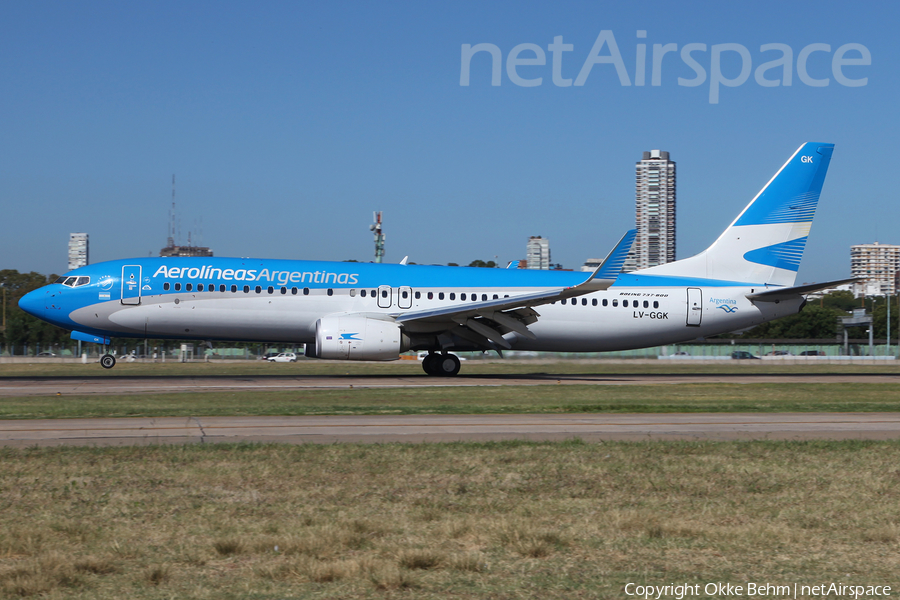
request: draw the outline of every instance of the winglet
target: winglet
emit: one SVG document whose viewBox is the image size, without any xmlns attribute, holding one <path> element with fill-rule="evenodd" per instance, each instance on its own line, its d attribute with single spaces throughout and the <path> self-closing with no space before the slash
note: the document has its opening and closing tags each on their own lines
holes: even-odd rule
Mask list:
<svg viewBox="0 0 900 600">
<path fill-rule="evenodd" d="M 637 233 L 637 229 L 633 229 L 626 232 L 609 254 L 585 281 L 568 289 L 569 290 L 579 289 L 580 290 L 589 285 L 595 279 L 599 280 L 590 287 L 600 290 L 608 288 L 620 273 L 627 256 L 630 251 Z M 598 282 L 603 282 L 599 286 Z"/>
</svg>

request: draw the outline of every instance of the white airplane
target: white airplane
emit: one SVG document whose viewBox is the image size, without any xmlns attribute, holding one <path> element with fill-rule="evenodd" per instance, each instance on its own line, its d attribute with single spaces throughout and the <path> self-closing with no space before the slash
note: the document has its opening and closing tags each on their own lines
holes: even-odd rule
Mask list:
<svg viewBox="0 0 900 600">
<path fill-rule="evenodd" d="M 142 258 L 107 262 L 79 268 L 20 299 L 19 306 L 29 313 L 72 332 L 72 338 L 108 345 L 111 337 L 304 343 L 308 358 L 389 362 L 408 350 L 430 352 L 422 364 L 426 374 L 451 376 L 459 373 L 460 360 L 449 351 L 512 350 L 575 352 L 601 352 L 671 344 L 746 328 L 797 312 L 806 304 L 805 294 L 851 280 L 793 287 L 834 145 L 807 143 L 800 147 L 710 247 L 693 257 L 625 274 L 620 272 L 636 233 L 629 230 L 594 273 L 505 269 L 227 258 Z M 107 353 L 100 362 L 111 369 L 116 359 Z"/>
</svg>

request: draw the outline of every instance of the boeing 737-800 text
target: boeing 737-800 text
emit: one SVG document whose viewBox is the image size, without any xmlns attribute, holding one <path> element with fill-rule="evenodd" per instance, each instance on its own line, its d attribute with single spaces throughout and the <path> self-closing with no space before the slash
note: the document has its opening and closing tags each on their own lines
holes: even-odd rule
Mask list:
<svg viewBox="0 0 900 600">
<path fill-rule="evenodd" d="M 456 375 L 461 363 L 450 351 L 513 350 L 592 352 L 629 349 L 676 343 L 749 327 L 800 311 L 806 294 L 841 282 L 793 286 L 833 150 L 833 144 L 807 143 L 799 148 L 709 249 L 689 258 L 629 273 L 620 273 L 636 233 L 629 230 L 594 273 L 505 269 L 227 258 L 144 258 L 106 262 L 79 268 L 22 298 L 19 306 L 29 313 L 72 332 L 72 338 L 106 344 L 114 337 L 304 343 L 308 357 L 345 360 L 394 360 L 407 350 L 430 351 L 422 366 L 429 375 Z M 109 353 L 100 362 L 110 369 L 116 361 Z"/>
</svg>

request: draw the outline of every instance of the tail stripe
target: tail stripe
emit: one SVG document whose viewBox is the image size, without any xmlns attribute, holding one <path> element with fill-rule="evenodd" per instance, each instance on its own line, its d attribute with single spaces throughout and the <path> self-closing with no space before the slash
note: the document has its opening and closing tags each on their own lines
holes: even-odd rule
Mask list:
<svg viewBox="0 0 900 600">
<path fill-rule="evenodd" d="M 747 261 L 759 264 L 792 271 L 798 271 L 808 237 L 804 236 L 790 241 L 756 249 L 749 251 L 742 256 Z"/>
</svg>

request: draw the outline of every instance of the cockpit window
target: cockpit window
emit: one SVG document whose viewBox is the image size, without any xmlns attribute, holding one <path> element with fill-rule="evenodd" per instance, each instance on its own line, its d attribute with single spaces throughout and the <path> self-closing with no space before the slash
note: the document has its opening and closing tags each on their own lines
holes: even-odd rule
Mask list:
<svg viewBox="0 0 900 600">
<path fill-rule="evenodd" d="M 69 277 L 64 276 L 57 279 L 55 283 L 61 283 L 69 287 L 78 287 L 90 284 L 90 277 L 86 276 L 67 276 Z"/>
<path fill-rule="evenodd" d="M 64 283 L 67 278 L 66 276 L 60 276 L 53 282 L 56 284 L 60 284 Z"/>
</svg>

